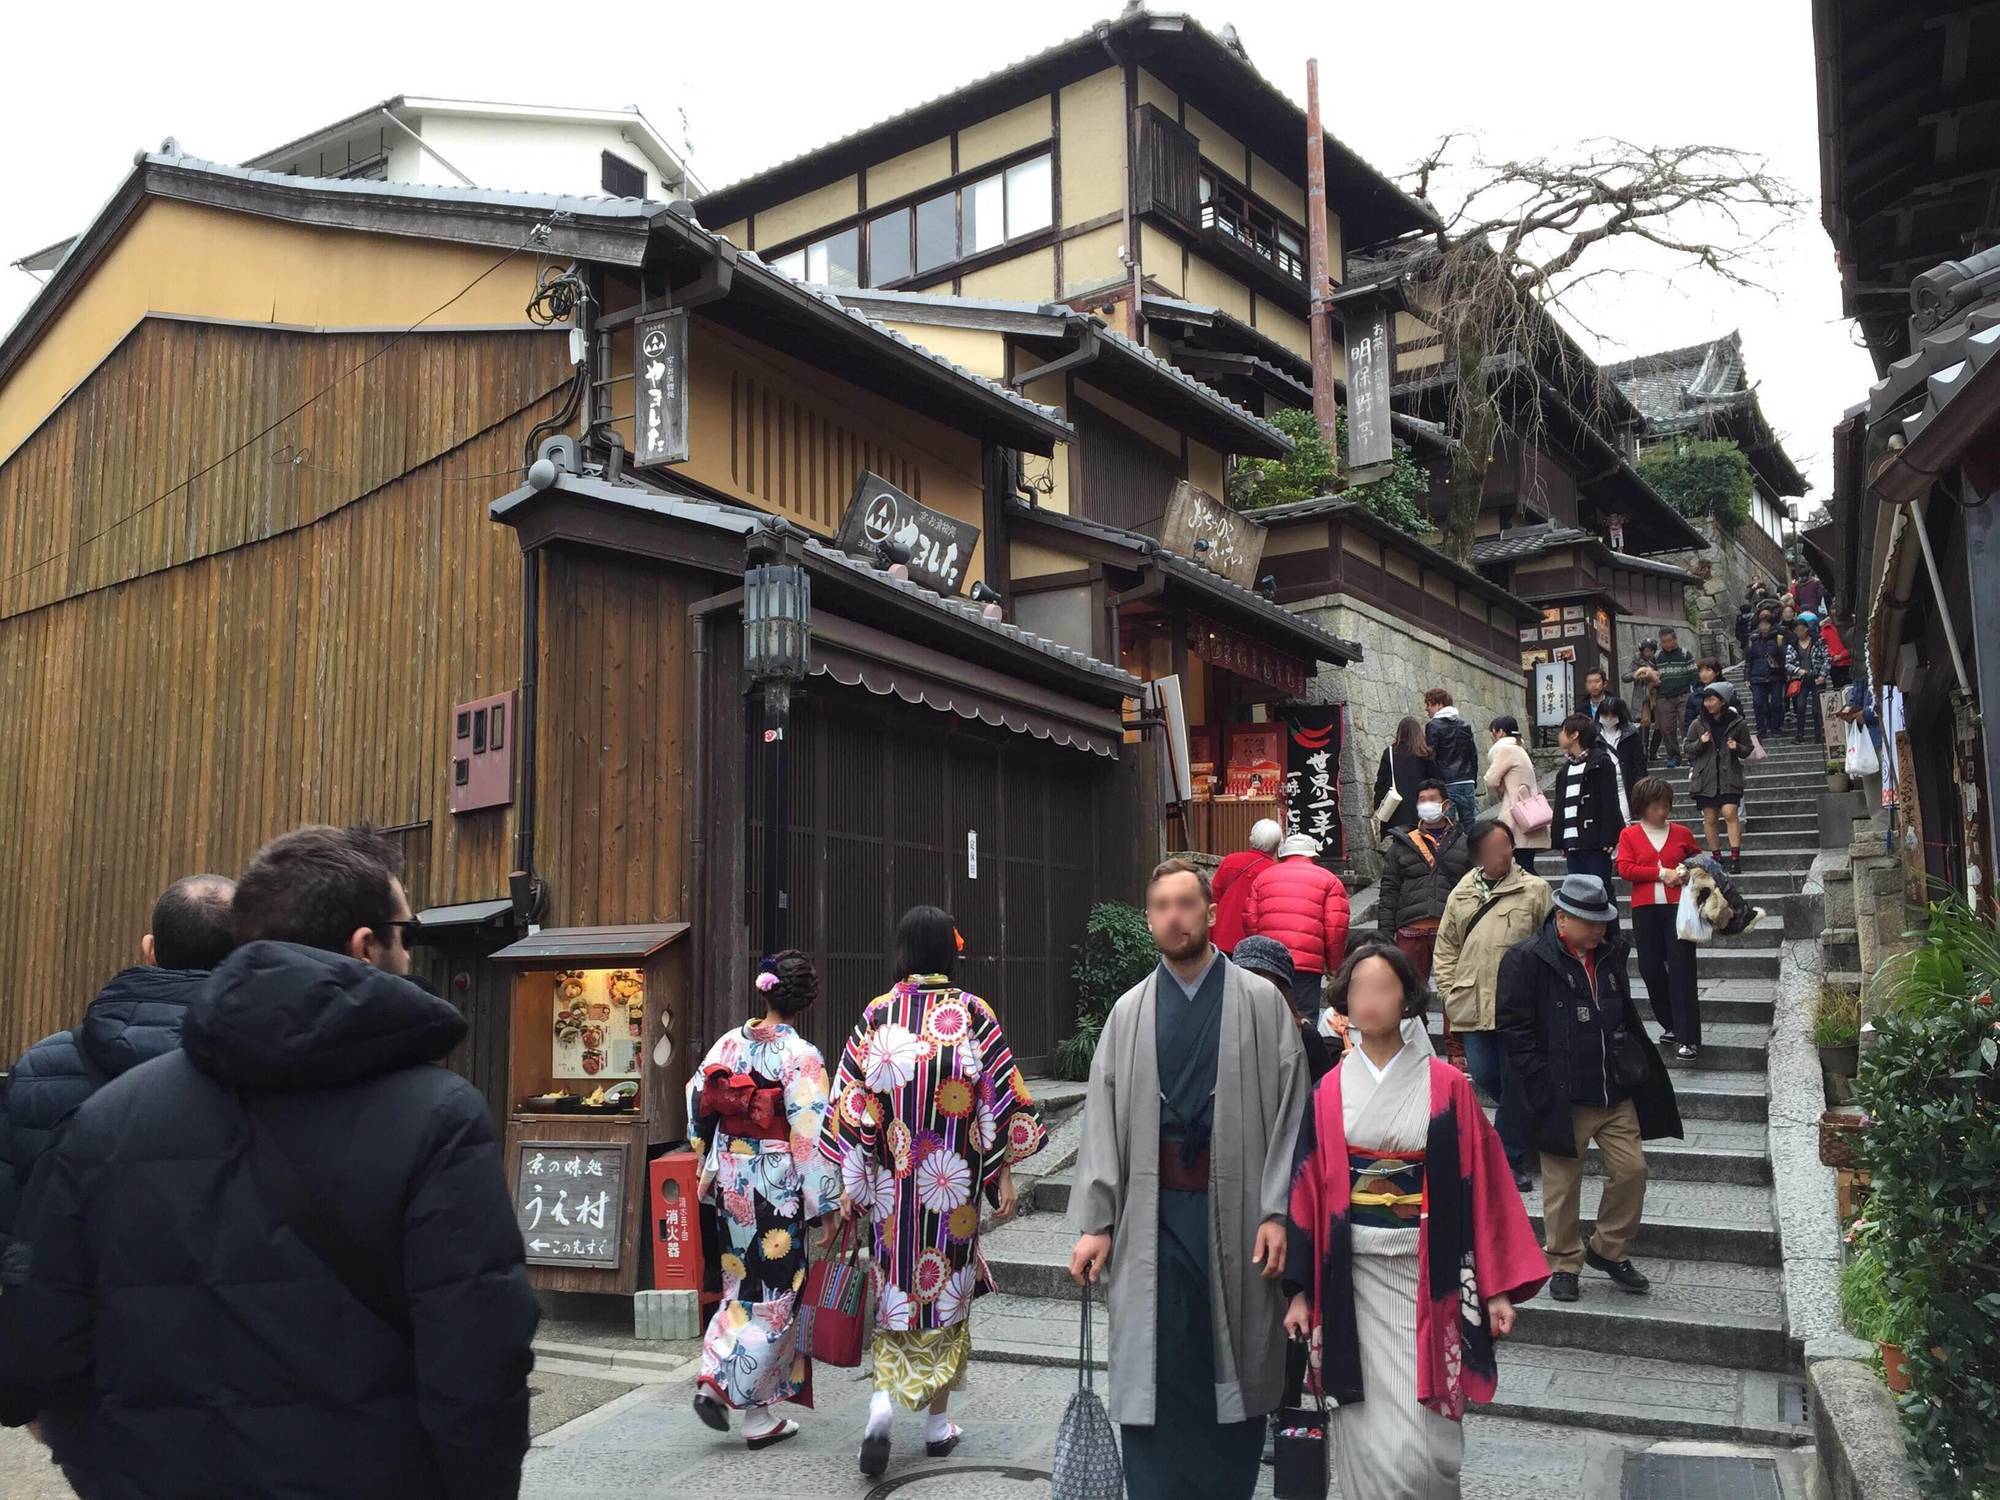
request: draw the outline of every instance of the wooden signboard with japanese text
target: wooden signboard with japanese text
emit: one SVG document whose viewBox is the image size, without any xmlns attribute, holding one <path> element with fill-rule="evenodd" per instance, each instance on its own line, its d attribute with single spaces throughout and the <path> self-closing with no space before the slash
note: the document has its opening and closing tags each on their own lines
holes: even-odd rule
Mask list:
<svg viewBox="0 0 2000 1500">
<path fill-rule="evenodd" d="M 1346 334 L 1348 443 L 1347 464 L 1351 477 L 1392 463 L 1393 455 L 1390 413 L 1394 352 L 1389 330 L 1391 313 L 1385 300 L 1373 299 L 1366 306 L 1346 308 L 1342 319 Z"/>
<path fill-rule="evenodd" d="M 643 467 L 683 463 L 690 457 L 688 427 L 688 312 L 684 309 L 675 309 L 642 319 L 635 325 L 635 387 L 634 466 Z"/>
<path fill-rule="evenodd" d="M 1254 588 L 1267 537 L 1266 529 L 1183 479 L 1175 484 L 1162 524 L 1161 545 L 1168 552 L 1193 562 L 1247 589 Z"/>
<path fill-rule="evenodd" d="M 1911 907 L 1924 907 L 1931 898 L 1929 875 L 1924 844 L 1923 816 L 1915 763 L 1908 730 L 1899 728 L 1894 735 L 1905 900 Z"/>
<path fill-rule="evenodd" d="M 852 555 L 872 559 L 881 543 L 896 543 L 908 549 L 910 579 L 946 597 L 961 593 L 981 528 L 928 507 L 875 474 L 864 470 L 857 478 L 853 495 L 834 542 L 840 549 Z"/>
<path fill-rule="evenodd" d="M 625 1230 L 627 1145 L 623 1143 L 516 1141 L 513 1181 L 514 1205 L 529 1264 L 614 1270 L 622 1265 Z"/>
</svg>

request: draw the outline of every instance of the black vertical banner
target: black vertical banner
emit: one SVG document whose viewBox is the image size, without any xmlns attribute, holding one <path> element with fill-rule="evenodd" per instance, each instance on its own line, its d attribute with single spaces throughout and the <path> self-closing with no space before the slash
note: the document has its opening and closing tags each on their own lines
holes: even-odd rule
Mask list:
<svg viewBox="0 0 2000 1500">
<path fill-rule="evenodd" d="M 1278 711 L 1287 728 L 1287 762 L 1284 788 L 1287 833 L 1305 833 L 1320 841 L 1323 857 L 1338 857 L 1346 854 L 1339 805 L 1339 778 L 1344 735 L 1344 705 L 1295 704 Z"/>
</svg>

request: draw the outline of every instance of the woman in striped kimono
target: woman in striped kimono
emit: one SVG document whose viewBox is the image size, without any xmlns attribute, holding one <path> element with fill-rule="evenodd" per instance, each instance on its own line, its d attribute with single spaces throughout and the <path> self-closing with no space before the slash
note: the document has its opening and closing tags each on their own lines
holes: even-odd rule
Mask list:
<svg viewBox="0 0 2000 1500">
<path fill-rule="evenodd" d="M 1321 1389 L 1337 1406 L 1328 1433 L 1342 1500 L 1457 1500 L 1463 1455 L 1462 1416 L 1469 1402 L 1490 1402 L 1496 1388 L 1495 1341 L 1513 1331 L 1516 1304 L 1538 1292 L 1549 1274 L 1498 1140 L 1462 1071 L 1410 1048 L 1401 1024 L 1424 1013 L 1427 994 L 1405 955 L 1384 943 L 1351 952 L 1329 989 L 1329 1001 L 1350 1019 L 1352 1045 L 1318 1087 L 1298 1135 L 1284 1280 L 1293 1297 L 1285 1322 L 1292 1336 L 1310 1341 L 1309 1362 Z"/>
<path fill-rule="evenodd" d="M 834 1085 L 835 1114 L 820 1148 L 840 1170 L 844 1219 L 866 1214 L 873 1227 L 873 1285 L 876 1301 L 873 1398 L 860 1454 L 862 1473 L 879 1476 L 888 1464 L 893 1403 L 930 1411 L 925 1452 L 939 1458 L 954 1450 L 962 1432 L 945 1416 L 950 1391 L 961 1388 L 970 1350 L 971 1301 L 990 1287 L 979 1249 L 981 1196 L 996 1206 L 996 1223 L 1011 1217 L 1017 1203 L 1011 1167 L 1042 1149 L 1046 1135 L 996 1015 L 987 1003 L 950 982 L 962 942 L 948 913 L 922 905 L 904 914 L 896 933 L 897 972 L 907 976 L 867 1006 L 844 1050 Z"/>
<path fill-rule="evenodd" d="M 810 1405 L 810 1363 L 799 1346 L 798 1293 L 806 1275 L 808 1226 L 838 1208 L 839 1178 L 820 1153 L 821 1131 L 830 1109 L 826 1067 L 820 1054 L 790 1024 L 818 995 L 817 975 L 805 954 L 790 949 L 766 960 L 755 984 L 766 1007 L 763 1019 L 732 1030 L 717 1041 L 688 1083 L 688 1108 L 694 1154 L 713 1165 L 704 1176 L 702 1196 L 718 1200 L 726 1246 L 721 1255 L 722 1299 L 706 1331 L 693 1405 L 699 1419 L 719 1431 L 728 1430 L 727 1409 L 745 1409 L 744 1438 L 752 1451 L 783 1441 L 798 1433 L 798 1423 L 777 1418 L 771 1408 L 781 1400 Z"/>
</svg>

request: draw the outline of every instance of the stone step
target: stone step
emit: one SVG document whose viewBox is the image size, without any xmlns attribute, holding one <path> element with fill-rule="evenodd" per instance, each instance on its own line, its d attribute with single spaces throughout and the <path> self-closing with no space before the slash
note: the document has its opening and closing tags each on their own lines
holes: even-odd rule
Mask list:
<svg viewBox="0 0 2000 1500">
<path fill-rule="evenodd" d="M 1793 1367 L 1783 1317 L 1781 1273 L 1774 1267 L 1663 1258 L 1645 1253 L 1648 1230 L 1644 1229 L 1633 1259 L 1654 1283 L 1645 1295 L 1628 1294 L 1602 1274 L 1586 1267 L 1580 1274 L 1580 1300 L 1570 1304 L 1556 1303 L 1544 1292 L 1522 1306 L 1514 1337 L 1524 1343 L 1613 1355 L 1642 1350 L 1648 1358 L 1783 1374 Z"/>
<path fill-rule="evenodd" d="M 1711 1072 L 1762 1073 L 1766 1070 L 1770 1029 L 1769 1021 L 1724 1021 L 1705 1007 L 1702 1014 L 1703 1034 L 1699 1059 L 1692 1060 L 1702 1069 Z M 1662 1048 L 1662 1057 L 1671 1074 L 1676 1078 L 1691 1065 L 1673 1056 L 1670 1050 Z M 1434 1049 L 1443 1053 L 1445 1038 L 1439 1018 L 1433 1009 L 1430 1030 Z M 1648 1034 L 1657 1042 L 1662 1028 L 1655 1024 L 1647 1026 Z M 1640 1004 L 1642 1015 L 1651 1011 L 1641 987 Z"/>
<path fill-rule="evenodd" d="M 1549 1345 L 1515 1338 L 1499 1345 L 1499 1387 L 1494 1401 L 1482 1412 L 1567 1427 L 1702 1441 L 1790 1445 L 1809 1439 L 1809 1429 L 1785 1422 L 1786 1377 L 1761 1370 L 1723 1367 Z M 976 1301 L 972 1359 L 980 1363 L 1072 1368 L 1076 1362 L 1080 1319 L 1075 1288 L 1042 1299 L 996 1293 Z M 1102 1372 L 1108 1365 L 1109 1321 L 1101 1301 L 1093 1305 L 1094 1368 Z"/>
<path fill-rule="evenodd" d="M 1691 1128 L 1699 1122 L 1765 1123 L 1768 1119 L 1768 1078 L 1760 1072 L 1716 1070 L 1703 1066 L 1690 1068 L 1674 1061 L 1669 1066 L 1682 1119 Z"/>
<path fill-rule="evenodd" d="M 1685 1140 L 1664 1139 L 1646 1144 L 1649 1181 L 1709 1182 L 1750 1185 L 1772 1183 L 1772 1168 L 1768 1152 L 1768 1127 L 1762 1122 L 1684 1120 Z M 1603 1175 L 1602 1153 L 1593 1145 L 1586 1158 L 1586 1173 Z M 1487 1107 L 1489 1119 L 1495 1113 L 1490 1103 Z"/>
<path fill-rule="evenodd" d="M 1776 1268 L 1780 1255 L 1773 1205 L 1773 1188 L 1764 1184 L 1694 1183 L 1663 1181 L 1649 1182 L 1642 1225 L 1633 1254 L 1642 1263 L 1654 1258 L 1713 1261 L 1720 1263 Z M 1586 1228 L 1593 1220 L 1604 1179 L 1588 1175 L 1582 1180 L 1580 1217 Z M 1535 1189 L 1524 1197 L 1537 1234 L 1544 1232 L 1539 1180 Z"/>
</svg>

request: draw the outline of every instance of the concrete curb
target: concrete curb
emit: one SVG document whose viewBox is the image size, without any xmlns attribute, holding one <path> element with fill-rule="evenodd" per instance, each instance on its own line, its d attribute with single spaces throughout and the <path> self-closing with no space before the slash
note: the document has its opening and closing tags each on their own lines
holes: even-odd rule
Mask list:
<svg viewBox="0 0 2000 1500">
<path fill-rule="evenodd" d="M 1817 1052 L 1811 1041 L 1811 1012 L 1824 976 L 1820 922 L 1810 920 L 1812 907 L 1824 901 L 1822 872 L 1829 856 L 1817 857 L 1799 896 L 1787 899 L 1787 934 L 1791 934 L 1784 946 L 1768 1060 L 1769 1096 L 1768 1136 L 1784 1276 L 1784 1299 L 1788 1333 L 1795 1355 L 1802 1357 L 1807 1340 L 1844 1333 L 1837 1304 L 1837 1282 L 1841 1259 L 1841 1226 L 1837 1223 L 1835 1173 L 1818 1160 L 1818 1123 L 1825 1097 Z"/>
<path fill-rule="evenodd" d="M 1891 1396 L 1870 1366 L 1852 1360 L 1826 1359 L 1808 1370 L 1810 1406 L 1816 1445 L 1833 1500 L 1922 1500 L 1922 1493 L 1906 1456 L 1901 1424 Z"/>
</svg>

